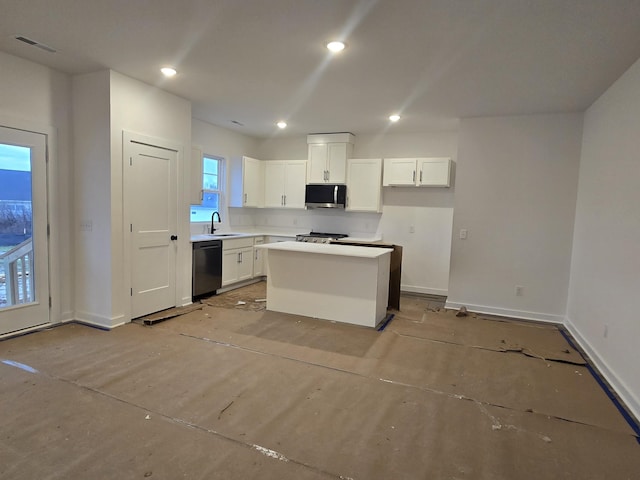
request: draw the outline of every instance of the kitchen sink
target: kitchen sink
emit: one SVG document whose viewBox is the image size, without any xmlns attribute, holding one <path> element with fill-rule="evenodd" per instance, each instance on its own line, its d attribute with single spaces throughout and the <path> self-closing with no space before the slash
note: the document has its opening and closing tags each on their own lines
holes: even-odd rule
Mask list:
<svg viewBox="0 0 640 480">
<path fill-rule="evenodd" d="M 217 234 L 213 233 L 215 234 L 208 234 L 209 236 L 216 237 L 230 237 L 237 236 L 241 236 L 244 234 L 234 233 L 225 233 Z"/>
</svg>

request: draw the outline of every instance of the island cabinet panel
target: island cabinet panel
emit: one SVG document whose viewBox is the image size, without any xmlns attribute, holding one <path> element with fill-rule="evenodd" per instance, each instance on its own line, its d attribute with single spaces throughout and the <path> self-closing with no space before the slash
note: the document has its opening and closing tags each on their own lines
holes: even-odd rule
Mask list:
<svg viewBox="0 0 640 480">
<path fill-rule="evenodd" d="M 270 310 L 365 326 L 374 327 L 386 318 L 386 312 L 389 289 L 390 257 L 390 249 L 297 242 L 285 242 L 274 244 L 266 244 L 258 248 L 268 249 L 267 260 L 267 309 Z"/>
</svg>

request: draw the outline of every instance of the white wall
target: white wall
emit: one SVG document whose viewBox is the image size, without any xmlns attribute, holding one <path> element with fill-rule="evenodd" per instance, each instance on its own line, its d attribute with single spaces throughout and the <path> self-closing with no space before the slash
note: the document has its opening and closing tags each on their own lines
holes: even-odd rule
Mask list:
<svg viewBox="0 0 640 480">
<path fill-rule="evenodd" d="M 73 318 L 73 239 L 70 232 L 72 227 L 73 177 L 73 165 L 71 151 L 71 84 L 68 76 L 37 64 L 0 52 L 0 122 L 3 126 L 27 128 L 48 135 L 50 163 L 48 167 L 49 199 L 49 219 L 51 226 L 50 249 L 50 275 L 52 279 L 50 290 L 52 298 L 51 321 L 55 323 Z"/>
<path fill-rule="evenodd" d="M 566 311 L 566 305 L 581 142 L 582 114 L 560 114 L 466 119 L 461 124 L 458 157 L 448 306 L 455 308 L 465 304 L 470 310 L 517 317 L 562 322 Z M 459 229 L 467 229 L 468 237 L 465 241 L 459 238 Z M 515 285 L 524 286 L 522 297 L 515 295 Z"/>
<path fill-rule="evenodd" d="M 91 221 L 92 231 L 78 232 L 76 239 L 76 317 L 80 320 L 110 328 L 129 320 L 129 297 L 126 293 L 130 283 L 126 261 L 128 245 L 123 226 L 123 132 L 128 131 L 170 143 L 178 148 L 178 176 L 176 180 L 178 196 L 178 235 L 177 304 L 191 302 L 191 246 L 189 240 L 189 209 L 185 186 L 190 166 L 191 123 L 191 102 L 112 71 L 104 71 L 73 77 L 73 91 L 76 175 L 76 223 Z"/>
<path fill-rule="evenodd" d="M 636 416 L 640 418 L 640 377 L 638 373 L 640 328 L 638 297 L 640 290 L 640 217 L 638 209 L 640 202 L 640 136 L 637 131 L 640 114 L 640 61 L 638 61 L 588 109 L 585 115 L 573 249 L 567 316 L 568 326 Z"/>
<path fill-rule="evenodd" d="M 109 71 L 102 71 L 73 77 L 73 102 L 75 201 L 75 251 L 75 318 L 90 323 L 111 326 L 113 295 L 111 281 L 112 239 L 111 208 L 110 107 Z M 79 224 L 91 222 L 91 230 L 80 231 Z"/>
<path fill-rule="evenodd" d="M 361 237 L 381 236 L 383 240 L 403 246 L 402 290 L 407 291 L 446 295 L 449 281 L 449 265 L 455 182 L 454 171 L 454 186 L 447 189 L 385 188 L 383 194 L 383 214 L 369 213 L 354 213 L 334 211 L 289 211 L 270 209 L 261 210 L 253 209 L 251 217 L 244 213 L 244 209 L 234 209 L 231 213 L 234 224 L 243 227 L 251 222 L 264 230 L 303 233 L 311 230 L 344 233 Z M 444 131 L 409 134 L 384 133 L 377 135 L 356 135 L 353 158 L 425 157 L 429 156 L 450 157 L 456 161 L 458 136 L 456 131 Z M 270 138 L 261 142 L 258 158 L 266 160 L 291 159 L 306 159 L 308 155 L 306 137 L 292 138 Z M 409 233 L 413 225 L 415 233 Z"/>
<path fill-rule="evenodd" d="M 129 245 L 124 241 L 123 218 L 123 132 L 127 131 L 175 144 L 178 149 L 177 171 L 179 176 L 176 180 L 178 197 L 177 215 L 178 229 L 178 244 L 176 277 L 177 305 L 191 303 L 191 251 L 189 221 L 189 202 L 187 192 L 189 181 L 191 154 L 191 102 L 157 88 L 118 73 L 111 70 L 110 75 L 111 97 L 111 198 L 112 248 L 113 252 L 111 281 L 113 292 L 113 319 L 122 318 L 127 321 L 129 302 L 126 288 L 130 283 L 125 266 L 126 253 L 122 250 Z"/>
</svg>

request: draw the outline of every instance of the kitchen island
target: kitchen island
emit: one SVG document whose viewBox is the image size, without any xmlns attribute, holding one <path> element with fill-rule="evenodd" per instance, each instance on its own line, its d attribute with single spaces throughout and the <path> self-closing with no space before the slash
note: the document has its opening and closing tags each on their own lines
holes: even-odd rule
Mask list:
<svg viewBox="0 0 640 480">
<path fill-rule="evenodd" d="M 330 244 L 322 244 L 299 242 L 279 242 L 255 247 L 267 250 L 267 310 L 294 314 L 371 327 L 378 325 L 386 316 L 387 303 L 389 287 L 390 249 Z"/>
</svg>

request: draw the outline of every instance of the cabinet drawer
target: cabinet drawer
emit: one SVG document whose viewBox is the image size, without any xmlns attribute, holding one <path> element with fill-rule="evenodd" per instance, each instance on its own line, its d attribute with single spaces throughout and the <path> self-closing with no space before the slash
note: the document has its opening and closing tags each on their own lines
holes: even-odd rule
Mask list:
<svg viewBox="0 0 640 480">
<path fill-rule="evenodd" d="M 252 247 L 254 241 L 253 237 L 245 237 L 245 238 L 223 239 L 223 250 L 237 249 L 238 248 Z"/>
</svg>

